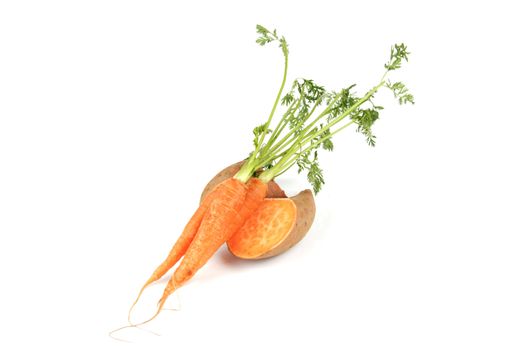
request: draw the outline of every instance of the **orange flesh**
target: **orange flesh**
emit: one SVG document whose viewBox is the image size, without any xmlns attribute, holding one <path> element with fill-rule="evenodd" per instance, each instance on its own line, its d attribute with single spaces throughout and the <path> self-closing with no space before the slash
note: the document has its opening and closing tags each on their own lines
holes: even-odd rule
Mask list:
<svg viewBox="0 0 525 350">
<path fill-rule="evenodd" d="M 232 253 L 237 256 L 243 258 L 255 258 L 271 250 L 282 242 L 292 230 L 296 221 L 297 211 L 295 204 L 291 199 L 285 198 L 276 198 L 272 199 L 266 198 L 256 211 L 250 216 L 242 227 L 228 242 L 228 246 Z"/>
</svg>

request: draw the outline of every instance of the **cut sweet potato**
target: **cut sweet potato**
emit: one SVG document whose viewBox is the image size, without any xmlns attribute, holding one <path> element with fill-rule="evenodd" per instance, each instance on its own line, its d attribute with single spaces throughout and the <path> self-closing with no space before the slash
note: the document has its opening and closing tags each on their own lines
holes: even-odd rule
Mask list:
<svg viewBox="0 0 525 350">
<path fill-rule="evenodd" d="M 231 253 L 239 258 L 250 259 L 261 259 L 271 257 L 283 253 L 301 240 L 306 234 L 312 225 L 315 214 L 315 204 L 313 196 L 310 190 L 306 190 L 293 197 L 289 198 L 269 198 L 265 199 L 262 205 L 248 219 L 243 226 L 228 242 L 228 247 Z"/>
<path fill-rule="evenodd" d="M 285 193 L 276 182 L 272 181 L 268 185 L 267 197 L 260 208 L 249 218 L 239 232 L 234 235 L 228 242 L 228 247 L 231 253 L 239 258 L 250 259 L 261 259 L 271 257 L 282 253 L 290 248 L 298 242 L 305 236 L 312 224 L 315 216 L 315 204 L 313 196 L 310 190 L 306 190 L 291 198 L 287 198 Z M 215 175 L 205 187 L 201 195 L 201 203 L 206 194 L 221 182 L 235 175 L 245 161 L 241 161 L 225 168 Z"/>
</svg>

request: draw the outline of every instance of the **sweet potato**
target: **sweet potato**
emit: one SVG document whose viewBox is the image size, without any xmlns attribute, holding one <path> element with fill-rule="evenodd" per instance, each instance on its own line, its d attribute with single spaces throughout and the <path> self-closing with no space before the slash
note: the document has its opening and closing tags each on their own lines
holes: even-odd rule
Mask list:
<svg viewBox="0 0 525 350">
<path fill-rule="evenodd" d="M 275 181 L 270 181 L 266 198 L 262 204 L 246 222 L 243 226 L 228 242 L 228 248 L 233 255 L 245 259 L 262 259 L 278 255 L 284 252 L 300 241 L 307 233 L 313 223 L 316 209 L 313 195 L 310 190 L 304 190 L 295 196 L 287 198 L 285 193 Z M 223 181 L 234 176 L 243 164 L 242 161 L 231 165 L 222 170 L 213 177 L 203 190 L 201 200 L 216 186 Z"/>
<path fill-rule="evenodd" d="M 280 254 L 286 251 L 301 240 L 306 234 L 312 225 L 315 215 L 315 203 L 311 190 L 304 190 L 295 196 L 290 198 L 266 198 L 256 211 L 250 216 L 242 227 L 228 242 L 228 247 L 231 253 L 239 258 L 248 259 L 260 259 L 272 257 Z"/>
<path fill-rule="evenodd" d="M 268 186 L 268 192 L 263 203 L 236 234 L 228 242 L 228 248 L 233 255 L 245 259 L 262 259 L 281 254 L 292 247 L 304 237 L 312 225 L 315 215 L 315 202 L 311 190 L 305 190 L 288 199 L 285 193 L 275 181 L 269 181 Z M 218 172 L 208 183 L 202 192 L 201 199 L 216 186 L 223 181 L 235 175 L 242 165 L 243 161 L 231 165 Z"/>
</svg>

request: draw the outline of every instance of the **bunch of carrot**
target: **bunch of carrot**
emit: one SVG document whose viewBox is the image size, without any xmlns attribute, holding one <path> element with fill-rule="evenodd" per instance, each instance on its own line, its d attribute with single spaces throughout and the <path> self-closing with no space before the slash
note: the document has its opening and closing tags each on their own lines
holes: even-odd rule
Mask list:
<svg viewBox="0 0 525 350">
<path fill-rule="evenodd" d="M 214 253 L 236 233 L 263 202 L 268 190 L 268 183 L 286 171 L 293 165 L 297 165 L 300 171 L 304 170 L 316 193 L 324 182 L 318 162 L 317 148 L 321 147 L 327 150 L 333 150 L 331 137 L 350 125 L 355 124 L 358 132 L 364 134 L 371 145 L 375 142 L 370 128 L 377 118 L 382 107 L 370 102 L 376 92 L 384 86 L 392 90 L 401 103 L 413 102 L 413 98 L 401 82 L 391 83 L 385 79 L 386 74 L 401 67 L 401 62 L 407 59 L 408 53 L 404 44 L 396 45 L 391 48 L 390 59 L 385 66 L 386 71 L 379 83 L 360 98 L 351 91 L 355 84 L 338 92 L 328 92 L 322 87 L 315 84 L 310 80 L 295 80 L 291 91 L 281 98 L 286 81 L 288 62 L 288 47 L 284 37 L 279 37 L 276 31 L 270 31 L 258 24 L 257 31 L 261 36 L 256 40 L 261 46 L 277 40 L 283 52 L 285 60 L 284 76 L 277 97 L 267 121 L 254 129 L 254 142 L 255 148 L 235 176 L 222 182 L 207 194 L 187 224 L 165 260 L 159 265 L 141 289 L 128 314 L 128 321 L 133 326 L 130 321 L 131 311 L 140 298 L 145 288 L 161 278 L 182 258 L 181 262 L 172 275 L 159 301 L 156 313 L 148 320 L 140 324 L 151 321 L 160 313 L 168 297 L 191 278 L 212 257 Z M 273 130 L 269 127 L 279 101 L 288 108 Z M 316 117 L 314 113 L 321 105 L 327 105 Z M 333 131 L 335 124 L 341 125 Z M 271 133 L 269 140 L 264 138 Z"/>
<path fill-rule="evenodd" d="M 138 301 L 145 288 L 165 275 L 180 259 L 184 257 L 169 281 L 158 304 L 158 309 L 154 316 L 143 323 L 149 322 L 159 314 L 165 302 L 170 295 L 192 277 L 233 234 L 239 230 L 250 214 L 254 212 L 266 196 L 268 184 L 256 178 L 251 178 L 245 183 L 235 178 L 230 178 L 217 185 L 204 199 L 187 224 L 165 260 L 160 264 L 143 286 L 128 315 L 128 321 L 130 321 L 131 311 Z"/>
</svg>

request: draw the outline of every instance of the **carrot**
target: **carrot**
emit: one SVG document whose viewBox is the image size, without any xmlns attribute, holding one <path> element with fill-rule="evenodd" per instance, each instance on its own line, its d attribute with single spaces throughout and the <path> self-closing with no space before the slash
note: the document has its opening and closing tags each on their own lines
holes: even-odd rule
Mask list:
<svg viewBox="0 0 525 350">
<path fill-rule="evenodd" d="M 212 190 L 220 183 L 229 178 L 234 177 L 241 167 L 246 161 L 242 160 L 223 169 L 214 176 L 208 183 L 203 190 L 201 194 L 201 203 L 208 193 Z M 267 182 L 268 186 L 267 191 L 266 198 L 286 198 L 287 196 L 283 190 L 274 180 Z M 261 172 L 261 170 L 256 170 L 255 175 Z"/>
<path fill-rule="evenodd" d="M 137 303 L 146 288 L 166 274 L 180 259 L 186 252 L 194 238 L 199 228 L 204 217 L 215 197 L 219 196 L 223 192 L 227 191 L 227 188 L 235 185 L 233 179 L 227 179 L 216 186 L 204 199 L 187 224 L 166 258 L 156 269 L 140 290 L 137 297 L 131 306 L 128 313 L 128 321 L 130 324 L 131 313 L 134 307 Z"/>
<path fill-rule="evenodd" d="M 332 136 L 352 125 L 365 136 L 368 145 L 375 146 L 375 137 L 371 130 L 383 108 L 371 102 L 377 92 L 384 87 L 390 89 L 401 104 L 414 103 L 414 99 L 404 84 L 400 81 L 392 83 L 386 79 L 388 73 L 401 68 L 402 62 L 408 60 L 409 53 L 405 44 L 396 44 L 391 48 L 389 61 L 384 65 L 385 71 L 380 81 L 363 95 L 358 95 L 353 89 L 355 84 L 332 93 L 308 79 L 296 79 L 288 93 L 283 94 L 287 79 L 289 50 L 285 38 L 278 35 L 276 30 L 271 31 L 258 24 L 255 29 L 259 35 L 256 42 L 263 46 L 272 42 L 278 42 L 284 56 L 284 72 L 277 96 L 266 122 L 254 128 L 253 150 L 232 179 L 225 181 L 204 200 L 191 219 L 165 261 L 154 272 L 141 291 L 166 273 L 183 255 L 184 258 L 172 276 L 160 300 L 157 312 L 148 322 L 157 316 L 169 295 L 186 282 L 205 264 L 214 253 L 238 231 L 250 215 L 254 214 L 266 195 L 269 183 L 296 165 L 299 172 L 304 172 L 316 195 L 324 183 L 323 172 L 319 164 L 318 150 L 333 150 Z M 302 231 L 282 226 L 281 231 L 285 240 L 275 239 L 276 246 L 271 246 L 271 254 L 275 254 L 295 243 Z M 272 123 L 279 101 L 287 110 L 273 127 Z M 272 230 L 262 230 L 253 237 L 265 238 Z M 290 219 L 288 225 L 299 222 Z M 294 210 L 279 211 L 285 214 Z M 255 257 L 269 256 L 263 254 Z"/>
<path fill-rule="evenodd" d="M 226 191 L 217 192 L 203 218 L 198 231 L 187 250 L 183 260 L 174 273 L 168 283 L 158 304 L 157 312 L 149 319 L 137 325 L 141 325 L 154 319 L 160 312 L 168 297 L 177 289 L 189 280 L 212 257 L 215 252 L 239 230 L 247 219 L 258 207 L 264 200 L 268 188 L 267 184 L 256 178 L 250 178 L 247 186 L 237 179 L 232 178 L 231 182 L 237 185 Z"/>
<path fill-rule="evenodd" d="M 237 204 L 230 200 L 224 201 L 218 198 L 213 202 L 208 211 L 207 216 L 203 221 L 200 229 L 180 265 L 174 273 L 170 283 L 177 287 L 183 284 L 192 277 L 197 270 L 201 268 L 218 249 L 222 244 L 226 242 L 239 230 L 246 220 L 258 207 L 262 202 L 266 194 L 267 185 L 256 178 L 251 178 L 248 183 L 248 189 L 245 200 Z"/>
<path fill-rule="evenodd" d="M 232 196 L 216 197 L 210 206 L 193 241 L 187 251 L 181 263 L 171 278 L 170 283 L 176 286 L 180 286 L 192 277 L 208 260 L 218 249 L 225 242 L 239 229 L 243 222 L 242 221 L 240 212 L 247 199 L 246 191 L 243 197 L 232 193 Z"/>
</svg>

